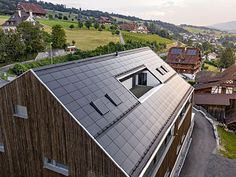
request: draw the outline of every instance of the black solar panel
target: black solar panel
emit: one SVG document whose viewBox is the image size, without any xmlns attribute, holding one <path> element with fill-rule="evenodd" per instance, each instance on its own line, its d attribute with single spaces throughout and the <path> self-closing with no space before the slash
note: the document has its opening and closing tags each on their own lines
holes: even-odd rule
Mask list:
<svg viewBox="0 0 236 177">
<path fill-rule="evenodd" d="M 90 103 L 92 107 L 93 105 L 94 109 L 102 115 L 104 115 L 109 112 L 109 110 L 105 104 L 103 103 L 101 99 L 94 101 Z"/>
<path fill-rule="evenodd" d="M 187 49 L 187 55 L 193 55 L 193 56 L 197 54 L 197 50 L 193 49 L 189 49 L 188 51 Z"/>
<path fill-rule="evenodd" d="M 106 94 L 105 96 L 116 106 L 120 105 L 122 102 L 120 98 L 113 92 L 113 93 Z"/>
<path fill-rule="evenodd" d="M 177 55 L 182 53 L 182 49 L 179 49 L 175 48 L 171 50 L 171 54 L 173 54 Z"/>
</svg>

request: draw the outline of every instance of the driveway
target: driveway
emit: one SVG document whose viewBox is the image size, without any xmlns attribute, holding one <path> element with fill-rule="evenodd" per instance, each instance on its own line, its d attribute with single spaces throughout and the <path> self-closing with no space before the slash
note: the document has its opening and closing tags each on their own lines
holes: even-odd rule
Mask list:
<svg viewBox="0 0 236 177">
<path fill-rule="evenodd" d="M 200 113 L 196 112 L 195 113 L 195 123 L 192 136 L 192 142 L 187 156 L 183 167 L 181 172 L 180 177 L 204 177 L 204 174 L 208 164 L 208 162 L 210 158 L 212 153 L 215 149 L 216 147 L 216 142 L 214 138 L 214 134 L 212 126 Z"/>
<path fill-rule="evenodd" d="M 236 177 L 236 160 L 227 159 L 215 153 L 216 151 L 216 142 L 214 136 L 212 125 L 203 117 L 201 113 L 193 111 L 195 112 L 195 124 L 192 136 L 192 143 L 189 150 L 187 157 L 181 172 L 180 177 Z"/>
</svg>

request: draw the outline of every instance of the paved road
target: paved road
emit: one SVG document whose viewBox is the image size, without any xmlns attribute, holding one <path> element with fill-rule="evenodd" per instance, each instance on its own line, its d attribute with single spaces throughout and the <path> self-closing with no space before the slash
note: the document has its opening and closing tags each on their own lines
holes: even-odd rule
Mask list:
<svg viewBox="0 0 236 177">
<path fill-rule="evenodd" d="M 215 150 L 216 146 L 216 142 L 214 138 L 214 135 L 213 130 L 211 125 L 200 113 L 196 112 L 195 117 L 195 123 L 193 132 L 192 137 L 193 140 L 183 167 L 181 172 L 180 177 L 204 177 L 204 174 L 206 170 L 208 163 L 209 160 L 213 151 Z"/>
</svg>

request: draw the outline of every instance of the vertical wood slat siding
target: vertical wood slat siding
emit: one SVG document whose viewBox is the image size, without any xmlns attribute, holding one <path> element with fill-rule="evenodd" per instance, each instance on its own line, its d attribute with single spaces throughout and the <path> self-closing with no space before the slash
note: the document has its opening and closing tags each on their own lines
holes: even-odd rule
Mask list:
<svg viewBox="0 0 236 177">
<path fill-rule="evenodd" d="M 0 90 L 0 126 L 4 144 L 5 144 L 5 153 L 0 153 L 0 177 L 60 177 L 64 176 L 43 168 L 43 157 L 56 160 L 56 161 L 69 166 L 69 177 L 125 177 L 123 173 L 100 148 L 90 137 L 72 118 L 47 90 L 34 76 L 30 71 Z M 24 119 L 13 116 L 13 104 L 17 104 L 27 106 L 29 117 L 28 119 Z"/>
<path fill-rule="evenodd" d="M 177 129 L 175 128 L 175 135 L 174 139 L 171 146 L 166 155 L 156 175 L 156 177 L 163 177 L 169 168 L 170 173 L 175 164 L 176 160 L 178 156 L 179 155 L 176 155 L 178 145 L 181 144 L 181 139 L 183 135 L 186 135 L 189 129 L 191 124 L 192 111 L 191 107 L 186 115 L 185 119 L 178 130 L 178 128 Z M 177 127 L 178 127 L 179 122 L 178 123 L 178 118 L 175 124 L 175 127 Z"/>
</svg>

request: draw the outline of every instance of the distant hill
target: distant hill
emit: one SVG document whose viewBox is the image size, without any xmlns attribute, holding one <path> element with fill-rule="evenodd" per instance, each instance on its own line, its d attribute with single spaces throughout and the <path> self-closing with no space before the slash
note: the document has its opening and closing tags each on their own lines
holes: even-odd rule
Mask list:
<svg viewBox="0 0 236 177">
<path fill-rule="evenodd" d="M 213 28 L 226 31 L 229 32 L 236 33 L 236 21 L 230 21 L 232 22 L 228 22 L 216 24 L 211 26 Z"/>
<path fill-rule="evenodd" d="M 39 1 L 33 0 L 29 0 L 29 2 L 33 2 L 38 4 L 42 6 L 45 9 L 47 9 L 51 11 L 71 13 L 79 16 L 88 17 L 98 18 L 102 16 L 108 17 L 118 20 L 116 21 L 133 22 L 142 22 L 140 23 L 150 22 L 155 23 L 159 28 L 167 31 L 171 34 L 179 35 L 181 33 L 189 33 L 188 31 L 180 27 L 173 24 L 168 23 L 156 20 L 157 21 L 149 21 L 133 16 L 128 16 L 120 14 L 116 14 L 112 13 L 104 12 L 97 10 L 85 10 L 74 8 L 68 8 L 64 5 L 62 4 L 55 4 L 48 2 Z M 0 14 L 12 14 L 15 10 L 16 5 L 19 1 L 20 2 L 25 0 L 0 0 Z"/>
</svg>

